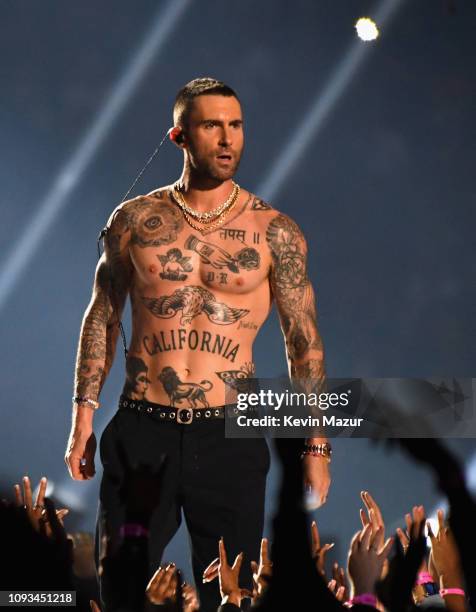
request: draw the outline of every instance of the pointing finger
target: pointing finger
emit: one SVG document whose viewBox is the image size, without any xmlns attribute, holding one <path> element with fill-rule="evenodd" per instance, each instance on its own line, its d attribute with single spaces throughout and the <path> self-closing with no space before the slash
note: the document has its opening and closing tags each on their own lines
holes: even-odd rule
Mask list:
<svg viewBox="0 0 476 612">
<path fill-rule="evenodd" d="M 262 538 L 261 542 L 260 551 L 260 565 L 268 565 L 270 562 L 268 552 L 268 539 L 266 538 Z M 317 526 L 316 524 L 316 528 L 317 530 Z"/>
<path fill-rule="evenodd" d="M 244 555 L 243 551 L 242 553 L 241 551 L 236 557 L 232 567 L 232 570 L 237 570 L 235 571 L 239 574 L 241 567 Z"/>
<path fill-rule="evenodd" d="M 30 480 L 28 476 L 24 476 L 23 478 L 24 498 L 24 503 L 28 509 L 32 509 L 32 493 Z"/>
<path fill-rule="evenodd" d="M 443 531 L 445 527 L 444 516 L 444 511 L 441 509 L 439 509 L 437 513 L 438 523 L 439 526 L 439 530 Z"/>
<path fill-rule="evenodd" d="M 311 526 L 312 545 L 312 549 L 313 553 L 317 552 L 320 548 L 320 537 L 316 521 L 312 521 Z"/>
<path fill-rule="evenodd" d="M 46 493 L 47 485 L 47 479 L 46 477 L 42 477 L 39 484 L 39 487 L 35 504 L 37 506 L 43 506 L 44 504 L 44 498 Z"/>
<path fill-rule="evenodd" d="M 23 497 L 21 492 L 21 488 L 19 484 L 15 484 L 14 487 L 15 500 L 15 504 L 20 507 L 24 505 L 23 502 Z"/>
<path fill-rule="evenodd" d="M 219 541 L 219 557 L 220 565 L 228 565 L 227 557 L 224 543 L 223 536 Z"/>
</svg>

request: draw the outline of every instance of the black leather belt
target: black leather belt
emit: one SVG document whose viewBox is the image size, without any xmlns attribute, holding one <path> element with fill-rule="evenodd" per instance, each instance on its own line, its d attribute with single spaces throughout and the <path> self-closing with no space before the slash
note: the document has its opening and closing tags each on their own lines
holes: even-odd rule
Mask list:
<svg viewBox="0 0 476 612">
<path fill-rule="evenodd" d="M 240 412 L 238 408 L 233 405 L 229 405 L 217 407 L 205 408 L 170 407 L 148 402 L 145 400 L 134 400 L 121 395 L 119 402 L 119 408 L 158 415 L 160 420 L 167 421 L 175 421 L 181 424 L 190 424 L 194 421 L 199 421 L 213 419 L 225 419 L 225 410 L 229 416 L 237 416 Z"/>
</svg>

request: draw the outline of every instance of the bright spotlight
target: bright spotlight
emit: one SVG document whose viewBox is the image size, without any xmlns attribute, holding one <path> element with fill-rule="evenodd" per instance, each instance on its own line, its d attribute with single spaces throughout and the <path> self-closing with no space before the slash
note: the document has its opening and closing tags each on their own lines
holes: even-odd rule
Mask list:
<svg viewBox="0 0 476 612">
<path fill-rule="evenodd" d="M 355 27 L 358 35 L 361 40 L 366 41 L 370 41 L 375 40 L 379 36 L 379 32 L 378 28 L 376 24 L 371 18 L 364 17 L 357 20 Z"/>
</svg>

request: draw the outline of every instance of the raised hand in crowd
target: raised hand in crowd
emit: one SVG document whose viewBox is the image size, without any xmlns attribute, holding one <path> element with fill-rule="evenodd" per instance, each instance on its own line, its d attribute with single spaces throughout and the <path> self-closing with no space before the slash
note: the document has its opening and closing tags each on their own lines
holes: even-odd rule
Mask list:
<svg viewBox="0 0 476 612">
<path fill-rule="evenodd" d="M 42 477 L 39 482 L 38 491 L 35 502 L 33 502 L 33 494 L 30 480 L 28 476 L 24 476 L 22 480 L 23 486 L 23 493 L 20 484 L 14 484 L 15 502 L 17 506 L 25 508 L 28 517 L 32 525 L 36 531 L 41 531 L 48 536 L 52 536 L 52 530 L 46 510 L 44 502 L 47 486 L 47 477 Z M 69 510 L 65 508 L 56 511 L 56 515 L 61 525 L 64 525 L 63 521 L 64 517 L 68 514 Z"/>
<path fill-rule="evenodd" d="M 231 603 L 239 607 L 243 597 L 252 597 L 252 594 L 249 590 L 240 588 L 239 583 L 239 575 L 244 556 L 242 552 L 237 555 L 232 566 L 229 565 L 226 552 L 224 541 L 222 537 L 219 541 L 219 560 L 218 573 L 220 592 L 222 599 L 222 604 Z"/>
<path fill-rule="evenodd" d="M 36 529 L 25 505 L 3 504 L 2 509 L 1 533 L 2 547 L 2 554 L 7 561 L 3 566 L 0 580 L 5 588 L 29 590 L 70 590 L 73 586 L 73 576 L 72 571 L 73 561 L 72 542 L 68 537 L 54 507 L 54 503 L 47 497 L 42 497 L 45 515 L 44 520 L 38 520 L 35 515 Z M 21 498 L 17 497 L 17 504 Z"/>
<path fill-rule="evenodd" d="M 459 552 L 450 527 L 445 524 L 444 511 L 440 509 L 437 513 L 438 521 L 438 531 L 437 536 L 433 533 L 430 522 L 427 523 L 428 533 L 430 538 L 433 563 L 439 579 L 439 585 L 441 589 L 458 589 L 463 591 L 465 587 Z M 460 595 L 448 594 L 444 596 L 445 603 L 448 609 L 457 612 L 467 610 L 465 598 Z"/>
<path fill-rule="evenodd" d="M 176 569 L 175 564 L 171 563 L 164 568 L 160 566 L 149 582 L 146 589 L 146 597 L 151 604 L 177 608 L 177 601 L 180 591 L 182 598 L 182 605 L 180 609 L 184 612 L 196 612 L 199 608 L 199 603 L 197 594 L 194 588 L 189 584 L 185 582 L 181 583 L 181 577 L 180 572 Z"/>
<path fill-rule="evenodd" d="M 339 602 L 346 602 L 349 598 L 349 591 L 344 568 L 340 567 L 338 563 L 334 562 L 332 569 L 332 579 L 328 582 L 328 587 L 335 596 Z"/>
<path fill-rule="evenodd" d="M 361 596 L 365 594 L 375 595 L 375 590 L 376 584 L 381 575 L 384 562 L 388 555 L 393 544 L 393 538 L 388 538 L 388 540 L 382 544 L 382 538 L 383 526 L 379 526 L 376 530 L 372 529 L 372 523 L 367 523 L 363 529 L 355 534 L 351 542 L 348 558 L 348 570 L 351 586 L 351 597 Z"/>
<path fill-rule="evenodd" d="M 326 579 L 325 567 L 325 563 L 326 555 L 329 550 L 334 547 L 334 543 L 328 543 L 321 545 L 320 536 L 317 524 L 315 520 L 311 524 L 311 554 L 316 566 L 317 571 Z"/>
<path fill-rule="evenodd" d="M 396 532 L 403 550 L 406 554 L 410 541 L 410 534 L 412 527 L 413 523 L 421 523 L 425 518 L 425 511 L 423 506 L 414 506 L 412 509 L 412 513 L 407 513 L 405 516 L 405 521 L 406 527 L 405 531 L 400 528 L 401 527 L 397 528 Z M 422 568 L 424 568 L 426 564 L 426 558 L 422 563 Z"/>
<path fill-rule="evenodd" d="M 239 575 L 243 560 L 243 553 L 239 553 L 236 557 L 232 567 L 228 563 L 227 556 L 223 537 L 219 541 L 219 557 L 215 558 L 207 567 L 204 571 L 202 577 L 204 583 L 210 582 L 218 577 L 220 586 L 220 591 L 222 599 L 222 604 L 229 603 L 233 604 L 239 607 L 242 598 L 247 597 L 254 598 L 255 594 L 246 589 L 239 587 Z M 266 561 L 267 559 L 267 548 L 266 550 Z M 261 561 L 261 553 L 260 555 L 260 563 Z"/>
<path fill-rule="evenodd" d="M 476 529 L 474 525 L 474 516 L 476 516 L 476 503 L 469 491 L 465 479 L 463 467 L 455 455 L 437 439 L 427 439 L 418 440 L 410 438 L 403 438 L 398 440 L 402 448 L 415 459 L 431 467 L 437 479 L 438 486 L 448 499 L 450 508 L 449 522 L 458 550 L 467 589 L 467 598 L 472 602 L 476 602 L 476 565 L 474 561 L 474 552 L 476 548 Z M 431 559 L 434 555 L 432 550 Z"/>
<path fill-rule="evenodd" d="M 174 563 L 170 563 L 165 567 L 159 567 L 150 580 L 146 588 L 146 596 L 150 603 L 157 605 L 164 605 L 174 603 L 176 602 L 176 595 L 178 580 L 176 568 Z"/>
<path fill-rule="evenodd" d="M 340 603 L 344 603 L 348 599 L 346 595 L 347 591 L 345 586 L 339 585 L 335 579 L 331 579 L 328 584 L 328 587 L 331 592 Z"/>
<path fill-rule="evenodd" d="M 187 583 L 182 584 L 183 609 L 184 612 L 194 612 L 198 611 L 200 606 L 199 601 L 198 595 L 194 587 Z"/>
<path fill-rule="evenodd" d="M 385 525 L 382 513 L 377 503 L 368 491 L 361 491 L 361 498 L 366 508 L 366 512 L 362 509 L 360 509 L 360 516 L 363 528 L 370 523 L 373 532 L 377 531 L 380 526 L 381 530 L 379 535 L 380 539 L 379 545 L 383 545 L 385 538 Z"/>
<path fill-rule="evenodd" d="M 406 610 L 412 602 L 412 592 L 416 582 L 418 571 L 426 554 L 426 544 L 424 535 L 425 517 L 424 512 L 419 511 L 419 506 L 412 519 L 407 525 L 409 541 L 402 547 L 397 537 L 396 553 L 390 562 L 387 575 L 377 585 L 377 593 L 379 598 L 390 612 L 398 612 Z"/>
<path fill-rule="evenodd" d="M 372 496 L 368 491 L 361 491 L 361 498 L 365 506 L 365 510 L 361 508 L 360 511 L 360 518 L 363 527 L 370 522 L 373 532 L 376 532 L 379 527 L 381 527 L 379 534 L 380 541 L 378 542 L 378 546 L 383 546 L 385 541 L 385 522 L 380 507 Z M 381 579 L 384 578 L 388 570 L 388 557 L 384 562 L 382 569 Z"/>
<path fill-rule="evenodd" d="M 268 542 L 267 538 L 262 538 L 261 543 L 259 564 L 255 561 L 250 561 L 253 574 L 253 594 L 252 601 L 255 605 L 263 595 L 272 575 L 272 567 L 273 563 L 270 559 L 268 549 Z"/>
<path fill-rule="evenodd" d="M 423 506 L 414 506 L 412 509 L 412 514 L 408 513 L 405 516 L 406 529 L 397 528 L 396 532 L 404 554 L 406 554 L 410 541 L 410 534 L 413 524 L 419 524 L 425 520 L 425 511 Z M 415 584 L 412 593 L 414 602 L 418 604 L 424 600 L 426 596 L 426 591 L 423 585 L 423 580 L 429 581 L 430 577 L 426 556 L 424 556 L 421 563 L 418 574 L 419 578 Z M 437 577 L 432 577 L 433 581 L 437 582 Z"/>
</svg>

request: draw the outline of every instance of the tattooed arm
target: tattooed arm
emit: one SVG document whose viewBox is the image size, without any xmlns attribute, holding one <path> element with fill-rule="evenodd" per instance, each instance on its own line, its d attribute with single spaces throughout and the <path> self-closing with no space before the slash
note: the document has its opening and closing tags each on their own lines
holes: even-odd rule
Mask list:
<svg viewBox="0 0 476 612">
<path fill-rule="evenodd" d="M 104 242 L 105 250 L 97 265 L 92 297 L 83 317 L 76 360 L 74 394 L 94 400 L 97 400 L 112 364 L 119 332 L 118 325 L 129 289 L 132 268 L 128 250 L 129 235 L 127 214 L 122 208 L 115 210 L 108 223 L 109 229 Z M 73 405 L 72 427 L 65 459 L 71 475 L 74 479 L 86 479 L 94 476 L 94 461 L 95 439 L 92 426 L 94 412 L 87 403 Z M 81 471 L 79 461 L 84 457 L 87 461 L 85 470 Z"/>
<path fill-rule="evenodd" d="M 317 318 L 314 292 L 307 273 L 307 245 L 303 234 L 295 222 L 286 215 L 278 214 L 269 224 L 266 234 L 266 238 L 271 251 L 272 263 L 270 274 L 270 284 L 275 299 L 282 330 L 284 335 L 290 378 L 297 388 L 307 393 L 313 392 L 317 394 L 324 390 L 325 384 L 324 349 L 317 325 Z M 325 501 L 330 482 L 327 459 L 321 457 L 305 456 L 303 460 L 306 484 L 312 487 L 320 505 Z M 309 444 L 319 444 L 328 440 L 323 436 L 307 440 Z"/>
</svg>

